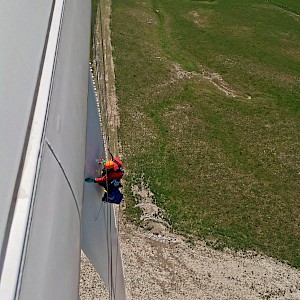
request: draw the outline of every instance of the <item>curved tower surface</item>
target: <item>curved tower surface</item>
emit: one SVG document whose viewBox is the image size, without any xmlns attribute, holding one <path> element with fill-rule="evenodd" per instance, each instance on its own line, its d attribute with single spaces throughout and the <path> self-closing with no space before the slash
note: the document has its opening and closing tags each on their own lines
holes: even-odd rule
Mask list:
<svg viewBox="0 0 300 300">
<path fill-rule="evenodd" d="M 0 71 L 0 135 L 1 153 L 0 157 L 1 173 L 0 189 L 1 199 L 0 222 L 0 244 L 1 248 L 0 271 L 0 299 L 78 299 L 82 221 L 82 213 L 86 152 L 86 139 L 88 112 L 89 84 L 89 57 L 91 6 L 90 1 L 44 0 L 46 1 L 30 0 L 15 2 L 0 0 Z M 106 215 L 112 211 L 112 205 L 107 204 Z M 97 152 L 90 155 L 99 155 L 103 148 Z M 96 268 L 101 270 L 101 261 Z M 86 246 L 88 252 L 93 246 Z M 108 279 L 104 278 L 105 283 L 110 283 Z M 94 240 L 93 236 L 86 240 Z M 102 259 L 107 262 L 107 256 Z M 114 221 L 114 214 L 110 220 Z M 90 231 L 85 228 L 84 232 Z"/>
</svg>

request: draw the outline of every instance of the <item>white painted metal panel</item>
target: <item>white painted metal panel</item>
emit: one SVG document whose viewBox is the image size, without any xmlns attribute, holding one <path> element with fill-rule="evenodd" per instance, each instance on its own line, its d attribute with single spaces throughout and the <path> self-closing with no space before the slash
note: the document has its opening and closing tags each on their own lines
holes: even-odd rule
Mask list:
<svg viewBox="0 0 300 300">
<path fill-rule="evenodd" d="M 25 162 L 16 204 L 0 285 L 0 298 L 5 300 L 16 299 L 78 299 L 80 255 L 80 213 L 83 191 L 87 105 L 90 19 L 90 1 L 72 1 L 56 0 L 45 54 L 45 58 L 38 87 L 37 99 Z M 25 10 L 26 16 L 30 20 L 32 11 Z M 30 57 L 26 57 L 27 61 L 30 65 Z M 22 111 L 22 106 L 16 108 Z M 15 134 L 10 129 L 9 134 Z M 26 76 L 24 71 L 21 76 Z M 17 133 L 13 138 L 18 138 Z M 15 181 L 14 177 L 9 179 Z"/>
<path fill-rule="evenodd" d="M 62 169 L 57 160 L 47 145 L 45 145 L 33 211 L 31 228 L 27 247 L 20 292 L 20 299 L 25 300 L 39 299 L 48 300 L 53 300 L 78 299 L 78 288 L 80 264 L 79 265 L 80 247 L 80 221 L 74 198 L 66 177 Z"/>
<path fill-rule="evenodd" d="M 80 221 L 81 207 L 83 192 L 87 109 L 89 58 L 90 1 L 65 1 L 57 52 L 56 65 L 52 85 L 50 105 L 46 131 L 47 147 L 52 150 L 52 155 L 56 157 L 56 164 L 64 178 L 58 175 L 52 170 L 47 169 L 48 155 L 42 159 L 42 167 L 39 179 L 39 187 L 36 197 L 36 206 L 40 202 L 40 207 L 35 207 L 29 240 L 21 285 L 20 299 L 74 299 L 78 298 L 80 255 L 80 234 L 81 230 Z M 47 231 L 50 238 L 42 238 Z M 45 218 L 45 214 L 50 213 L 50 218 Z M 36 255 L 39 248 L 42 254 Z M 47 206 L 47 202 L 53 202 L 53 204 Z M 37 282 L 37 288 L 33 288 Z M 47 192 L 50 187 L 51 192 Z M 38 275 L 42 272 L 43 276 Z"/>
<path fill-rule="evenodd" d="M 103 194 L 103 188 L 96 184 L 92 183 L 86 183 L 84 191 L 84 199 L 82 217 L 82 248 L 85 253 L 100 275 L 110 291 L 111 299 L 122 300 L 126 298 L 120 247 L 118 239 L 118 231 L 116 225 L 113 204 L 107 203 L 101 201 Z M 105 157 L 102 135 L 100 128 L 95 98 L 92 85 L 90 80 L 89 89 L 88 116 L 87 133 L 86 168 L 86 177 L 94 177 L 99 176 L 99 167 L 96 161 L 99 157 Z"/>
<path fill-rule="evenodd" d="M 0 214 L 0 248 L 1 248 L 9 211 L 13 195 L 22 153 L 32 105 L 34 101 L 36 85 L 38 81 L 40 65 L 42 60 L 44 46 L 46 39 L 49 20 L 51 12 L 52 0 L 32 0 L 14 1 L 0 0 L 0 107 L 0 145 L 1 149 L 0 162 L 1 179 L 0 184 L 1 205 Z"/>
<path fill-rule="evenodd" d="M 83 193 L 85 153 L 87 110 L 89 63 L 90 29 L 90 18 L 91 10 L 90 1 L 84 1 L 74 0 L 65 2 L 64 14 L 58 54 L 54 80 L 46 135 L 61 161 L 64 167 L 75 193 L 80 200 L 78 203 L 80 211 Z"/>
<path fill-rule="evenodd" d="M 89 83 L 89 115 L 87 153 L 85 158 L 88 82 L 89 36 L 90 28 L 90 1 L 67 1 L 63 0 L 49 1 L 26 0 L 21 3 L 7 2 L 0 1 L 0 22 L 10 26 L 12 30 L 0 26 L 0 38 L 1 48 L 5 43 L 4 54 L 0 53 L 1 80 L 0 85 L 1 106 L 0 125 L 0 144 L 4 149 L 1 155 L 2 177 L 9 180 L 0 182 L 0 191 L 4 197 L 0 218 L 0 247 L 2 241 L 21 156 L 26 152 L 25 163 L 17 194 L 17 198 L 0 285 L 0 298 L 5 300 L 16 299 L 26 300 L 37 299 L 78 299 L 80 255 L 81 210 L 84 181 L 84 162 L 87 162 L 86 175 L 99 173 L 95 159 L 104 155 L 103 145 L 92 82 Z M 92 184 L 86 187 L 83 228 L 83 249 L 110 288 L 112 299 L 120 300 L 125 298 L 122 263 L 114 214 L 113 205 L 100 202 L 101 192 L 99 186 Z M 9 59 L 14 62 L 14 69 L 9 69 Z M 27 150 L 24 141 L 27 133 L 29 137 Z M 13 42 L 6 47 L 8 36 Z M 30 115 L 33 114 L 33 123 L 31 128 Z M 53 11 L 53 18 L 48 25 L 49 19 Z M 24 47 L 19 50 L 18 45 L 23 43 Z M 36 99 L 36 106 L 31 105 Z M 26 133 L 29 124 L 30 130 Z"/>
<path fill-rule="evenodd" d="M 57 0 L 54 7 L 45 54 L 41 73 L 36 102 L 29 138 L 24 165 L 17 195 L 16 206 L 13 212 L 13 217 L 5 256 L 2 252 L 4 261 L 0 285 L 0 299 L 15 299 L 17 289 L 20 285 L 24 255 L 26 250 L 28 237 L 30 226 L 30 220 L 31 212 L 41 159 L 45 126 L 48 114 L 49 95 L 51 94 L 52 81 L 55 67 L 56 50 L 58 46 L 58 38 L 59 34 L 63 8 L 64 0 Z"/>
</svg>

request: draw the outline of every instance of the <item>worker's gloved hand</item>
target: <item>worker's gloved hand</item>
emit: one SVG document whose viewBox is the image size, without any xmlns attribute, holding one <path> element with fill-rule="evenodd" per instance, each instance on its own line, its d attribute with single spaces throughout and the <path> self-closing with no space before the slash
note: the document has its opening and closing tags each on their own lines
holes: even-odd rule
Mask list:
<svg viewBox="0 0 300 300">
<path fill-rule="evenodd" d="M 86 179 L 85 177 L 85 182 L 91 183 L 94 182 L 95 178 L 93 178 L 87 177 Z"/>
</svg>

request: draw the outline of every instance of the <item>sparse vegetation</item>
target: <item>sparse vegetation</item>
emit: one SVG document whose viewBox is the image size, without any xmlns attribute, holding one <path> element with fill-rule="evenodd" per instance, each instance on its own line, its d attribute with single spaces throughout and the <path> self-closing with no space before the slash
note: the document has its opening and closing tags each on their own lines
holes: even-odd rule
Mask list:
<svg viewBox="0 0 300 300">
<path fill-rule="evenodd" d="M 92 61 L 93 52 L 92 54 L 93 46 L 94 36 L 94 32 L 96 24 L 97 13 L 99 2 L 98 0 L 92 0 L 91 5 L 92 10 L 91 13 L 91 30 L 90 47 L 90 57 Z"/>
<path fill-rule="evenodd" d="M 117 0 L 112 2 L 112 40 L 116 74 L 117 93 L 121 119 L 120 137 L 126 158 L 127 170 L 127 201 L 128 217 L 136 219 L 135 201 L 128 188 L 143 174 L 159 206 L 165 210 L 175 231 L 209 240 L 216 247 L 228 246 L 239 249 L 251 249 L 263 252 L 300 268 L 300 205 L 299 200 L 300 184 L 300 124 L 299 111 L 300 89 L 300 2 L 277 0 L 213 1 L 169 0 Z M 224 90 L 224 86 L 234 93 L 227 95 Z"/>
</svg>

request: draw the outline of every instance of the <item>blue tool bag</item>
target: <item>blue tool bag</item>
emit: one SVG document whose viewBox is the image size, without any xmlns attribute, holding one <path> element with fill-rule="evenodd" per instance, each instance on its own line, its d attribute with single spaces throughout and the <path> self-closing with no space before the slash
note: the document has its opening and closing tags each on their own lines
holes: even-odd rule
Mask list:
<svg viewBox="0 0 300 300">
<path fill-rule="evenodd" d="M 108 195 L 106 195 L 103 197 L 103 201 L 116 204 L 120 204 L 123 198 L 123 194 L 116 188 L 112 188 L 108 193 Z"/>
</svg>

